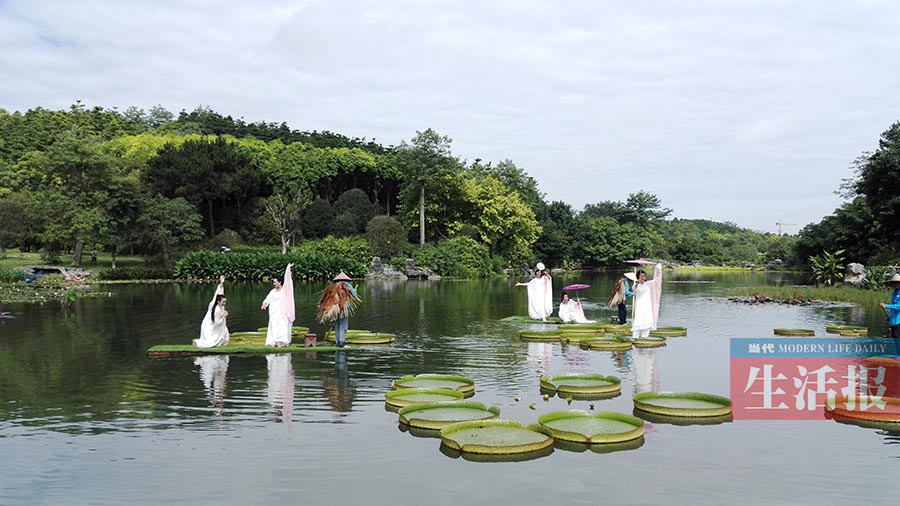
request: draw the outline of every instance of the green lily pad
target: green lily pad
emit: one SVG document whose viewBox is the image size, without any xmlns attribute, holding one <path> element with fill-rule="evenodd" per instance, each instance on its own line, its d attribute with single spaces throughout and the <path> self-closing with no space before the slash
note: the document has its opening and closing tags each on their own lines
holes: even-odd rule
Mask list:
<svg viewBox="0 0 900 506">
<path fill-rule="evenodd" d="M 567 451 L 578 453 L 589 451 L 602 454 L 623 451 L 635 450 L 643 446 L 645 439 L 642 435 L 640 437 L 627 441 L 615 443 L 592 444 L 568 441 L 557 439 L 554 442 L 554 448 Z"/>
<path fill-rule="evenodd" d="M 687 330 L 685 327 L 669 326 L 664 327 L 659 327 L 656 329 L 650 331 L 650 337 L 682 337 L 687 335 Z"/>
<path fill-rule="evenodd" d="M 868 334 L 868 328 L 860 326 L 840 325 L 830 325 L 826 327 L 826 333 L 841 334 L 844 332 L 851 332 L 863 335 Z"/>
<path fill-rule="evenodd" d="M 621 391 L 621 380 L 613 376 L 605 376 L 597 374 L 565 374 L 551 377 L 543 376 L 540 379 L 540 387 L 545 390 L 561 393 L 576 394 L 608 394 Z"/>
<path fill-rule="evenodd" d="M 666 424 L 679 426 L 700 425 L 716 425 L 731 422 L 732 418 L 730 413 L 725 415 L 715 416 L 692 417 L 664 415 L 647 412 L 635 407 L 632 414 L 636 417 L 655 424 Z"/>
<path fill-rule="evenodd" d="M 893 426 L 894 429 L 900 429 L 900 398 L 888 397 L 883 397 L 879 399 L 885 403 L 883 408 L 874 407 L 864 410 L 860 409 L 859 402 L 853 397 L 836 397 L 834 406 L 830 406 L 826 403 L 825 409 L 826 413 L 839 420 L 853 420 L 877 423 L 883 426 Z"/>
<path fill-rule="evenodd" d="M 547 430 L 555 439 L 582 443 L 616 443 L 632 440 L 643 436 L 644 430 L 644 421 L 634 416 L 610 411 L 599 411 L 593 414 L 578 410 L 548 412 L 538 418 L 538 424 Z"/>
<path fill-rule="evenodd" d="M 561 342 L 572 343 L 579 343 L 584 341 L 602 338 L 606 335 L 602 332 L 597 333 L 595 332 L 588 333 L 588 332 L 577 333 L 565 332 L 559 338 Z"/>
<path fill-rule="evenodd" d="M 474 402 L 454 402 L 448 403 L 416 404 L 405 407 L 399 411 L 399 420 L 401 424 L 422 429 L 442 429 L 451 424 L 461 422 L 494 419 L 499 417 L 500 409 L 493 406 L 489 408 L 480 403 Z"/>
<path fill-rule="evenodd" d="M 388 344 L 396 341 L 396 335 L 388 333 L 376 333 L 365 331 L 357 331 L 353 333 L 348 332 L 345 338 L 345 342 L 349 344 L 367 345 L 376 344 Z M 337 341 L 332 330 L 325 334 L 325 340 L 331 342 Z"/>
<path fill-rule="evenodd" d="M 293 334 L 297 334 L 302 335 L 309 332 L 309 328 L 302 326 L 293 326 L 291 330 Z M 258 332 L 262 332 L 264 333 L 268 331 L 267 327 L 261 327 L 257 329 Z"/>
<path fill-rule="evenodd" d="M 432 404 L 444 402 L 453 402 L 462 400 L 464 396 L 462 393 L 452 390 L 440 388 L 436 389 L 406 389 L 389 391 L 385 395 L 385 401 L 387 405 L 395 407 L 404 407 L 416 404 Z"/>
<path fill-rule="evenodd" d="M 576 333 L 584 332 L 595 333 L 601 333 L 605 332 L 606 325 L 600 324 L 562 324 L 557 326 L 557 329 L 561 331 Z"/>
<path fill-rule="evenodd" d="M 625 351 L 631 349 L 632 343 L 630 339 L 620 338 L 597 338 L 580 341 L 579 345 L 581 348 L 600 351 Z"/>
<path fill-rule="evenodd" d="M 659 347 L 666 346 L 666 337 L 653 337 L 651 334 L 651 337 L 645 338 L 632 339 L 632 345 L 636 348 L 654 348 Z"/>
<path fill-rule="evenodd" d="M 803 329 L 781 328 L 777 328 L 773 330 L 775 335 L 788 336 L 815 336 L 815 331 L 808 329 Z"/>
<path fill-rule="evenodd" d="M 557 324 L 562 323 L 558 317 L 548 316 L 545 321 L 531 319 L 530 317 L 526 316 L 510 316 L 500 320 L 501 322 L 520 323 L 536 323 L 540 324 L 544 323 L 551 324 Z"/>
<path fill-rule="evenodd" d="M 634 395 L 633 400 L 635 408 L 651 413 L 670 416 L 693 417 L 722 416 L 731 414 L 731 401 L 727 398 L 709 394 L 692 392 L 647 392 Z"/>
<path fill-rule="evenodd" d="M 392 388 L 397 389 L 419 388 L 436 389 L 442 388 L 460 392 L 467 397 L 474 394 L 475 386 L 474 380 L 462 376 L 454 375 L 428 374 L 420 374 L 415 376 L 410 375 L 404 376 L 392 382 Z"/>
<path fill-rule="evenodd" d="M 553 437 L 538 431 L 528 429 L 518 421 L 504 420 L 483 420 L 477 421 L 463 422 L 452 424 L 441 430 L 442 444 L 450 449 L 466 453 L 499 455 L 535 452 L 553 446 Z"/>
<path fill-rule="evenodd" d="M 519 338 L 524 341 L 558 341 L 562 335 L 559 331 L 552 330 L 546 331 L 523 330 L 519 332 Z"/>
</svg>

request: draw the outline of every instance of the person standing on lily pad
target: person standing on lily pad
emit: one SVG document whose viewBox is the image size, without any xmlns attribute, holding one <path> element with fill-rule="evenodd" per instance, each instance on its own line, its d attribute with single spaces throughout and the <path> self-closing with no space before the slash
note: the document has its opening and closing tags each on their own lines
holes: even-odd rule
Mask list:
<svg viewBox="0 0 900 506">
<path fill-rule="evenodd" d="M 356 290 L 351 283 L 351 278 L 341 271 L 323 291 L 317 306 L 317 320 L 322 324 L 333 322 L 336 343 L 338 347 L 344 347 L 349 321 L 349 317 L 360 300 Z"/>
<path fill-rule="evenodd" d="M 272 278 L 273 287 L 261 305 L 262 310 L 268 309 L 269 315 L 265 346 L 286 347 L 291 343 L 292 325 L 295 318 L 295 308 L 291 268 L 294 264 L 288 263 L 283 276 L 276 276 Z"/>
<path fill-rule="evenodd" d="M 654 272 L 654 278 L 650 281 L 646 280 L 646 274 L 643 270 L 636 272 L 637 280 L 633 287 L 634 317 L 631 328 L 634 339 L 649 337 L 651 331 L 656 330 L 658 321 L 662 280 L 662 265 L 657 262 Z"/>
<path fill-rule="evenodd" d="M 621 325 L 627 323 L 627 315 L 626 302 L 627 298 L 633 295 L 630 289 L 629 280 L 633 282 L 638 281 L 634 273 L 628 272 L 618 281 L 609 297 L 607 301 L 607 307 L 611 308 L 616 307 L 618 311 L 618 323 Z"/>
<path fill-rule="evenodd" d="M 553 300 L 552 279 L 545 269 L 545 265 L 541 262 L 537 263 L 534 277 L 526 283 L 516 283 L 516 286 L 527 286 L 528 308 L 529 317 L 534 320 L 540 320 L 546 322 L 546 318 L 552 314 L 553 310 Z"/>
<path fill-rule="evenodd" d="M 900 354 L 900 341 L 896 341 L 900 338 L 900 274 L 896 274 L 886 282 L 893 290 L 890 304 L 880 303 L 880 307 L 888 311 L 888 322 L 890 333 L 890 337 L 894 338 L 898 348 L 897 353 Z"/>
</svg>

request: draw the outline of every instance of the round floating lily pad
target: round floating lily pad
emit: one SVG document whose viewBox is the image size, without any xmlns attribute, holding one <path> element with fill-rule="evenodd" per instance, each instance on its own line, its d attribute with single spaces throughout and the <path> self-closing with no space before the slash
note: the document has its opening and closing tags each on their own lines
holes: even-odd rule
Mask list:
<svg viewBox="0 0 900 506">
<path fill-rule="evenodd" d="M 814 336 L 815 334 L 814 330 L 804 329 L 778 328 L 774 329 L 774 335 L 791 336 Z"/>
<path fill-rule="evenodd" d="M 895 428 L 900 429 L 900 398 L 887 397 L 883 397 L 879 400 L 885 403 L 882 408 L 874 405 L 874 399 L 869 398 L 867 402 L 870 405 L 865 409 L 861 409 L 860 401 L 853 397 L 837 397 L 834 406 L 830 406 L 826 403 L 825 410 L 835 418 L 845 420 L 852 420 L 874 422 L 885 425 L 891 425 Z"/>
<path fill-rule="evenodd" d="M 628 350 L 632 347 L 632 343 L 630 339 L 620 338 L 597 338 L 593 339 L 585 340 L 580 341 L 579 345 L 581 348 L 600 351 L 623 351 Z"/>
<path fill-rule="evenodd" d="M 440 431 L 442 444 L 450 449 L 465 453 L 498 455 L 527 453 L 541 450 L 553 446 L 553 437 L 538 431 L 530 430 L 517 421 L 505 420 L 484 420 L 451 424 Z"/>
<path fill-rule="evenodd" d="M 385 395 L 385 401 L 388 405 L 396 407 L 404 407 L 416 404 L 431 404 L 443 402 L 451 402 L 463 400 L 463 394 L 454 390 L 450 390 L 441 388 L 435 389 L 406 389 L 389 391 Z"/>
<path fill-rule="evenodd" d="M 540 387 L 545 390 L 557 392 L 562 394 L 566 393 L 571 394 L 608 394 L 621 391 L 621 380 L 613 376 L 605 376 L 597 374 L 565 374 L 551 377 L 543 376 L 540 379 Z"/>
<path fill-rule="evenodd" d="M 585 411 L 577 410 L 567 410 L 548 413 L 538 418 L 538 424 L 545 429 L 548 434 L 559 440 L 591 444 L 600 443 L 614 443 L 628 441 L 641 437 L 644 432 L 644 421 L 634 416 L 610 411 L 601 411 L 591 414 Z"/>
<path fill-rule="evenodd" d="M 687 329 L 684 327 L 667 326 L 669 327 L 659 327 L 655 330 L 651 330 L 650 336 L 655 337 L 682 337 L 687 335 Z"/>
<path fill-rule="evenodd" d="M 422 388 L 433 389 L 447 389 L 459 392 L 468 397 L 474 394 L 475 386 L 474 380 L 466 377 L 454 375 L 428 374 L 420 374 L 415 376 L 410 375 L 404 376 L 392 382 L 392 388 L 397 389 Z"/>
<path fill-rule="evenodd" d="M 500 409 L 494 406 L 488 408 L 478 402 L 455 402 L 451 403 L 416 404 L 405 407 L 399 411 L 399 420 L 401 424 L 422 429 L 442 429 L 450 424 L 462 422 L 494 419 L 499 417 Z"/>
<path fill-rule="evenodd" d="M 396 339 L 396 335 L 387 333 L 378 333 L 360 331 L 353 333 L 348 333 L 345 337 L 345 342 L 348 344 L 356 344 L 360 345 L 371 344 L 386 344 L 393 343 Z M 332 342 L 336 341 L 333 331 L 325 334 L 325 340 Z"/>
<path fill-rule="evenodd" d="M 519 339 L 526 341 L 555 341 L 559 340 L 562 334 L 559 332 L 554 330 L 550 331 L 544 331 L 524 330 L 519 332 Z"/>
<path fill-rule="evenodd" d="M 597 333 L 601 333 L 605 331 L 605 325 L 599 324 L 562 324 L 557 326 L 557 329 L 561 331 L 576 333 L 582 332 Z"/>
<path fill-rule="evenodd" d="M 633 450 L 637 449 L 643 446 L 646 439 L 642 436 L 629 441 L 614 443 L 592 444 L 567 441 L 555 439 L 554 444 L 554 448 L 577 453 L 588 451 L 601 454 Z"/>
<path fill-rule="evenodd" d="M 544 457 L 553 453 L 555 444 L 535 451 L 510 454 L 491 454 L 467 453 L 452 449 L 443 444 L 440 445 L 440 452 L 445 455 L 454 459 L 461 458 L 468 461 L 485 463 L 492 462 L 522 462 L 536 459 Z M 415 430 L 419 430 L 410 428 L 410 434 Z M 438 438 L 440 433 L 438 430 Z"/>
<path fill-rule="evenodd" d="M 655 337 L 651 335 L 651 337 L 634 339 L 632 341 L 633 346 L 636 348 L 652 348 L 666 346 L 666 337 Z"/>
<path fill-rule="evenodd" d="M 603 328 L 605 332 L 610 333 L 616 334 L 621 333 L 631 333 L 631 324 L 624 324 L 622 325 L 605 325 Z"/>
<path fill-rule="evenodd" d="M 559 339 L 561 342 L 574 343 L 578 343 L 583 341 L 596 339 L 603 338 L 605 334 L 603 332 L 595 333 L 571 333 L 567 332 L 562 334 L 561 334 Z"/>
<path fill-rule="evenodd" d="M 309 332 L 309 328 L 308 327 L 298 326 L 293 326 L 291 330 L 292 330 L 292 334 L 301 334 L 301 335 Z M 259 332 L 267 332 L 267 327 L 261 327 L 256 330 Z"/>
<path fill-rule="evenodd" d="M 647 392 L 634 395 L 633 400 L 635 408 L 651 413 L 671 416 L 692 417 L 723 416 L 731 413 L 731 401 L 727 398 L 709 394 L 692 392 Z"/>
<path fill-rule="evenodd" d="M 510 316 L 500 320 L 501 322 L 522 323 L 537 323 L 558 324 L 563 322 L 557 317 L 550 316 L 546 318 L 546 321 L 536 320 L 532 319 L 527 316 Z"/>
<path fill-rule="evenodd" d="M 243 332 L 232 332 L 229 337 L 232 339 L 239 338 L 237 339 L 244 338 L 260 338 L 258 337 L 266 338 L 266 331 L 245 331 Z"/>
<path fill-rule="evenodd" d="M 868 333 L 868 328 L 860 326 L 840 325 L 830 325 L 825 327 L 827 333 L 839 334 L 844 331 L 849 331 L 854 332 L 858 334 L 864 335 Z"/>
<path fill-rule="evenodd" d="M 633 411 L 633 415 L 646 421 L 658 424 L 667 424 L 680 426 L 697 425 L 716 425 L 733 421 L 730 413 L 725 415 L 715 416 L 694 417 L 674 416 L 657 414 L 648 412 L 635 408 Z"/>
<path fill-rule="evenodd" d="M 839 331 L 839 335 L 843 337 L 867 337 L 868 333 L 867 329 L 863 331 L 849 330 L 843 330 Z"/>
</svg>

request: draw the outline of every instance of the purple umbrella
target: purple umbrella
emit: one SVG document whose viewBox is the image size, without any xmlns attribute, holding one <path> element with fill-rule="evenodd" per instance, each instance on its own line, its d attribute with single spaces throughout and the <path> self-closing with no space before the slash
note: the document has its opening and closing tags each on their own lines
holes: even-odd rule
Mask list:
<svg viewBox="0 0 900 506">
<path fill-rule="evenodd" d="M 563 286 L 563 290 L 575 290 L 576 292 L 576 298 L 580 303 L 580 299 L 578 294 L 578 290 L 590 288 L 590 285 L 586 284 L 572 284 L 564 287 Z"/>
<path fill-rule="evenodd" d="M 634 264 L 643 265 L 653 263 L 655 262 L 653 261 L 642 257 L 634 260 L 628 260 L 624 262 L 626 263 L 630 263 Z"/>
</svg>

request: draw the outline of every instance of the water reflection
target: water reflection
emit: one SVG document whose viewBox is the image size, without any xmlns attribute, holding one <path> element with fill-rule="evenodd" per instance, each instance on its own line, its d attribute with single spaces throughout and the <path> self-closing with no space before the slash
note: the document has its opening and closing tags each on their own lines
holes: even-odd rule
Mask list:
<svg viewBox="0 0 900 506">
<path fill-rule="evenodd" d="M 214 408 L 216 416 L 222 416 L 224 412 L 224 400 L 226 384 L 226 375 L 229 363 L 229 357 L 226 355 L 207 355 L 194 358 L 194 365 L 199 366 L 199 375 L 211 407 Z"/>
<path fill-rule="evenodd" d="M 527 361 L 534 371 L 541 375 L 546 375 L 550 372 L 554 345 L 553 343 L 528 343 L 527 357 Z"/>
<path fill-rule="evenodd" d="M 352 411 L 352 406 L 354 394 L 354 388 L 349 379 L 346 351 L 337 351 L 335 354 L 334 372 L 332 376 L 327 376 L 322 379 L 324 391 L 326 397 L 333 410 L 339 413 L 341 419 L 347 416 L 346 414 Z"/>
<path fill-rule="evenodd" d="M 272 406 L 274 411 L 274 422 L 290 424 L 292 420 L 295 378 L 291 355 L 287 354 L 266 354 L 268 375 L 267 395 L 268 401 Z"/>
<path fill-rule="evenodd" d="M 634 393 L 652 392 L 656 392 L 660 391 L 660 387 L 659 368 L 657 362 L 657 349 L 649 349 L 635 348 L 628 353 L 625 359 L 629 369 L 629 374 L 634 386 Z"/>
</svg>

